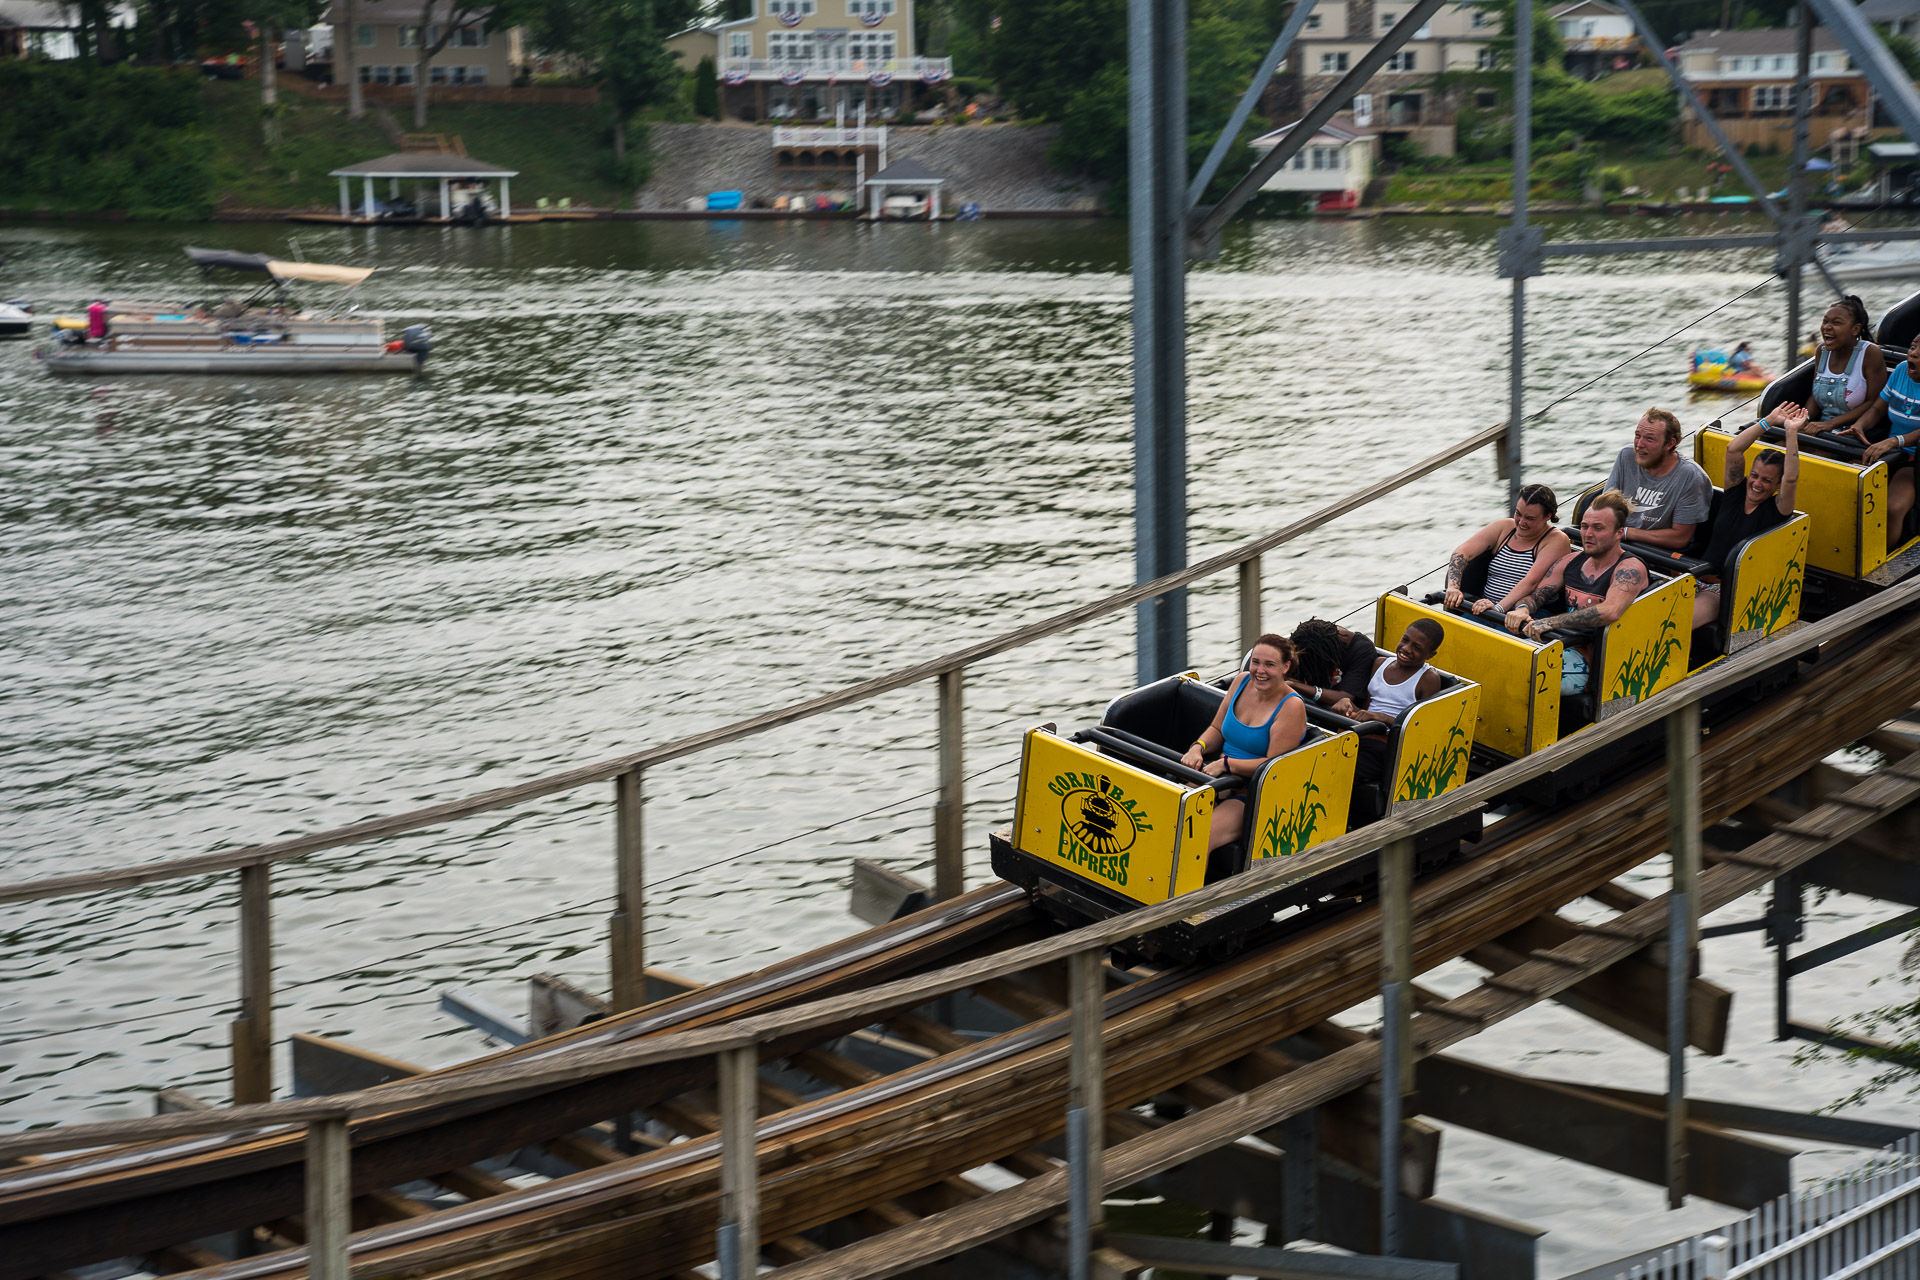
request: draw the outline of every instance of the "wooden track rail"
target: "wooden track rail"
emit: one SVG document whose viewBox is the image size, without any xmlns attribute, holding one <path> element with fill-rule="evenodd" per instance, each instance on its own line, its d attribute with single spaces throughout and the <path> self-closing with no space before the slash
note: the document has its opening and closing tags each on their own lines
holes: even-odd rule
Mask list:
<svg viewBox="0 0 1920 1280">
<path fill-rule="evenodd" d="M 714 1081 L 714 1055 L 752 1050 L 768 1059 L 803 1051 L 850 1030 L 901 1015 L 937 996 L 1061 962 L 1202 908 L 1274 886 L 1491 799 L 1525 775 L 1611 748 L 1675 710 L 1734 686 L 1780 654 L 1762 645 L 1530 760 L 1302 857 L 1110 923 L 1011 947 L 972 934 L 985 953 L 929 973 L 874 949 L 865 963 L 878 985 L 835 991 L 829 956 L 802 957 L 784 968 L 811 997 L 802 1005 L 779 999 L 738 1017 L 692 1027 L 669 1012 L 601 1023 L 554 1044 L 359 1093 L 0 1138 L 0 1157 L 120 1141 L 150 1141 L 352 1117 L 356 1190 L 403 1180 L 409 1171 L 373 1157 L 379 1142 L 426 1136 L 439 1168 L 479 1158 L 459 1144 L 553 1134 Z M 1068 1014 L 1063 1014 L 759 1120 L 753 1217 L 769 1236 L 788 1236 L 1057 1136 L 1068 1100 Z M 720 1207 L 721 1141 L 697 1138 L 531 1189 L 359 1233 L 353 1240 L 356 1275 L 669 1275 L 710 1257 Z M 1179 971 L 1107 992 L 1099 1020 L 1106 1109 L 1131 1105 L 1351 1006 L 1372 993 L 1382 956 L 1377 912 L 1362 909 L 1215 967 Z M 1797 653 L 1825 644 L 1821 659 L 1793 688 L 1717 727 L 1699 750 L 1703 821 L 1717 821 L 1878 723 L 1890 701 L 1920 697 L 1918 581 L 1891 590 L 1791 637 Z M 1654 768 L 1585 803 L 1549 815 L 1523 814 L 1490 827 L 1479 857 L 1422 883 L 1413 897 L 1411 944 L 1415 968 L 1430 968 L 1592 890 L 1666 846 L 1667 788 Z M 140 1169 L 137 1149 L 0 1172 L 0 1275 L 30 1275 L 58 1261 L 51 1250 L 78 1229 L 160 1230 L 187 1206 L 178 1192 L 102 1215 L 117 1167 Z M 1534 960 L 1489 980 L 1482 1000 L 1463 999 L 1413 1019 L 1420 1051 L 1464 1034 L 1597 972 L 1585 960 L 1540 981 Z M 161 1163 L 175 1181 L 199 1159 L 245 1166 L 254 1183 L 268 1166 L 296 1173 L 295 1135 L 192 1142 Z M 1237 1136 L 1280 1119 L 1244 1101 L 1219 1104 L 1182 1123 Z M 1178 1149 L 1177 1126 L 1107 1152 L 1110 1186 L 1141 1176 L 1128 1153 Z M 224 1265 L 206 1273 L 227 1279 L 287 1275 L 303 1264 L 298 1250 Z M 1360 1070 L 1367 1056 L 1345 1050 L 1273 1083 L 1323 1102 L 1309 1073 Z M 1589 929 L 1558 949 L 1626 946 L 1627 955 L 1647 938 Z M 831 1274 L 829 1257 L 864 1258 L 859 1246 L 795 1263 L 796 1275 Z M 1048 1172 L 1009 1192 L 1060 1204 Z M 895 1241 L 904 1256 L 946 1249 L 947 1237 Z M 245 1195 L 229 1214 L 274 1216 Z M 901 1232 L 938 1233 L 939 1214 Z M 948 1213 L 982 1214 L 990 1197 Z M 1664 912 L 1657 900 L 1621 918 Z M 968 944 L 948 935 L 949 959 Z M 1348 1075 L 1324 1086 L 1344 1093 Z"/>
</svg>

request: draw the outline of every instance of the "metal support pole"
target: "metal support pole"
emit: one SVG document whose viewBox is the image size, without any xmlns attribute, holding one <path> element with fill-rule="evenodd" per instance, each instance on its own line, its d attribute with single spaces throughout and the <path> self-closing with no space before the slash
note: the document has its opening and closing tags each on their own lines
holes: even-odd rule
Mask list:
<svg viewBox="0 0 1920 1280">
<path fill-rule="evenodd" d="M 240 1016 L 231 1023 L 232 1093 L 234 1104 L 264 1103 L 272 1100 L 272 931 L 269 863 L 256 863 L 239 869 L 239 910 Z"/>
<path fill-rule="evenodd" d="M 1239 565 L 1239 616 L 1240 650 L 1243 654 L 1250 650 L 1261 633 L 1261 584 L 1262 570 L 1261 557 L 1256 555 Z"/>
<path fill-rule="evenodd" d="M 1782 1041 L 1792 1038 L 1789 1023 L 1791 1014 L 1790 999 L 1791 970 L 1789 966 L 1791 945 L 1802 936 L 1803 895 L 1802 883 L 1793 872 L 1774 880 L 1767 920 L 1769 945 L 1773 947 L 1775 959 L 1775 1041 Z"/>
<path fill-rule="evenodd" d="M 1186 0 L 1128 0 L 1130 209 L 1129 218 L 1132 281 L 1136 581 L 1144 583 L 1186 567 L 1185 346 Z M 1140 684 L 1150 683 L 1186 667 L 1187 591 L 1183 588 L 1137 605 L 1137 667 Z"/>
<path fill-rule="evenodd" d="M 1679 1208 L 1685 1202 L 1687 1183 L 1685 1051 L 1687 1042 L 1688 990 L 1698 922 L 1697 888 L 1701 864 L 1699 764 L 1700 715 L 1698 704 L 1690 702 L 1666 716 L 1666 741 L 1669 844 L 1672 877 L 1669 904 L 1667 995 L 1668 1096 L 1666 1118 L 1668 1207 Z"/>
<path fill-rule="evenodd" d="M 1512 219 L 1510 223 L 1516 245 L 1526 238 L 1530 197 L 1532 64 L 1533 30 L 1531 6 L 1514 6 L 1514 51 Z M 1500 450 L 1499 474 L 1509 482 L 1509 508 L 1516 501 L 1522 484 L 1523 464 L 1526 273 L 1515 273 L 1512 284 L 1508 429 Z"/>
<path fill-rule="evenodd" d="M 1792 158 L 1789 173 L 1789 217 L 1795 228 L 1803 225 L 1806 218 L 1806 166 L 1808 158 L 1812 93 L 1810 75 L 1812 48 L 1812 14 L 1803 0 L 1795 9 L 1798 22 L 1796 76 L 1793 89 L 1794 113 L 1792 140 Z M 1792 368 L 1798 361 L 1804 267 L 1796 248 L 1800 241 L 1788 240 L 1790 258 L 1787 276 L 1787 328 L 1783 370 Z"/>
<path fill-rule="evenodd" d="M 1401 1132 L 1404 1094 L 1412 1090 L 1412 1065 L 1410 1049 L 1410 985 L 1412 980 L 1411 913 L 1411 887 L 1414 857 L 1412 839 L 1403 837 L 1388 844 L 1378 855 L 1383 959 L 1380 1098 L 1380 1248 L 1383 1256 L 1399 1257 L 1401 1242 L 1399 1215 Z"/>
<path fill-rule="evenodd" d="M 609 919 L 609 960 L 613 1010 L 620 1011 L 638 1008 L 645 1003 L 645 877 L 643 823 L 643 769 L 634 769 L 615 777 L 615 823 L 616 907 Z"/>
<path fill-rule="evenodd" d="M 1310 1109 L 1282 1120 L 1281 1133 L 1283 1161 L 1282 1213 L 1280 1225 L 1281 1240 L 1267 1240 L 1268 1245 L 1283 1246 L 1294 1241 L 1312 1237 L 1317 1227 L 1318 1146 L 1317 1109 Z"/>
<path fill-rule="evenodd" d="M 1104 948 L 1082 951 L 1069 957 L 1070 1011 L 1070 1091 L 1067 1115 L 1067 1149 L 1069 1164 L 1069 1280 L 1089 1280 L 1092 1253 L 1102 1246 L 1104 1233 L 1104 1095 L 1103 1008 L 1105 991 Z"/>
<path fill-rule="evenodd" d="M 305 1209 L 309 1280 L 349 1280 L 348 1236 L 350 1229 L 350 1143 L 345 1115 L 312 1119 L 309 1123 L 305 1145 Z"/>
<path fill-rule="evenodd" d="M 721 1199 L 718 1250 L 721 1280 L 748 1280 L 758 1272 L 759 1246 L 757 1154 L 756 1139 L 757 1118 L 758 1046 L 722 1051 L 718 1056 L 718 1085 L 720 1097 Z"/>
<path fill-rule="evenodd" d="M 938 678 L 939 790 L 934 809 L 934 899 L 945 900 L 959 896 L 965 889 L 964 840 L 964 809 L 963 700 L 964 668 L 941 672 Z"/>
</svg>

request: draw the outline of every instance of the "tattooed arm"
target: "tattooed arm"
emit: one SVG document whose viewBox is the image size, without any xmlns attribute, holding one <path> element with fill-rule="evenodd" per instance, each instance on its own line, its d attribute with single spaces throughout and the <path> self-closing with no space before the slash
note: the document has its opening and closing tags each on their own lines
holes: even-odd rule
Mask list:
<svg viewBox="0 0 1920 1280">
<path fill-rule="evenodd" d="M 1457 610 L 1465 599 L 1462 580 L 1466 568 L 1473 559 L 1497 546 L 1513 532 L 1514 521 L 1508 517 L 1492 522 L 1475 533 L 1451 553 L 1447 571 L 1444 607 L 1450 610 Z"/>
<path fill-rule="evenodd" d="M 1649 578 L 1644 563 L 1631 556 L 1623 556 L 1615 569 L 1607 595 L 1601 602 L 1547 618 L 1535 620 L 1526 627 L 1526 635 L 1538 640 L 1546 630 L 1557 628 L 1596 628 L 1609 625 L 1621 617 L 1626 608 L 1648 586 Z"/>
<path fill-rule="evenodd" d="M 1553 564 L 1539 584 L 1531 592 L 1511 606 L 1505 613 L 1505 626 L 1511 631 L 1518 633 L 1530 622 L 1535 611 L 1546 607 L 1563 588 L 1566 569 L 1572 562 L 1576 553 L 1570 551 Z"/>
</svg>

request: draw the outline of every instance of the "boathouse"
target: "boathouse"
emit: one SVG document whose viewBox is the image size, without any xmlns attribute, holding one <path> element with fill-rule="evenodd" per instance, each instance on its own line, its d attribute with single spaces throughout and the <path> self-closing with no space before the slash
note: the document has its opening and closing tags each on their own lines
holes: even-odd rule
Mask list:
<svg viewBox="0 0 1920 1280">
<path fill-rule="evenodd" d="M 357 216 L 371 218 L 381 216 L 374 186 L 376 179 L 387 179 L 389 201 L 400 197 L 400 182 L 410 180 L 417 184 L 437 182 L 439 218 L 450 219 L 472 191 L 483 190 L 488 182 L 496 183 L 497 216 L 503 220 L 510 216 L 510 179 L 519 172 L 458 154 L 401 152 L 330 171 L 339 180 L 340 214 L 344 219 L 356 217 L 350 192 L 351 179 L 362 179 L 362 195 Z M 415 203 L 424 209 L 427 202 L 416 195 Z"/>
</svg>

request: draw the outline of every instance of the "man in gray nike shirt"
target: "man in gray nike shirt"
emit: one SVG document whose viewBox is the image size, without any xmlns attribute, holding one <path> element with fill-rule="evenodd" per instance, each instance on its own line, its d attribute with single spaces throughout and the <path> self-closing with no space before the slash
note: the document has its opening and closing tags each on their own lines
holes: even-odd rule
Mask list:
<svg viewBox="0 0 1920 1280">
<path fill-rule="evenodd" d="M 1706 522 L 1711 508 L 1712 482 L 1699 465 L 1678 455 L 1681 426 L 1675 414 L 1653 407 L 1636 424 L 1633 444 L 1621 450 L 1603 488 L 1617 490 L 1626 496 L 1633 510 L 1622 536 L 1625 542 L 1670 552 L 1683 551 L 1691 540 L 1696 527 Z"/>
</svg>

